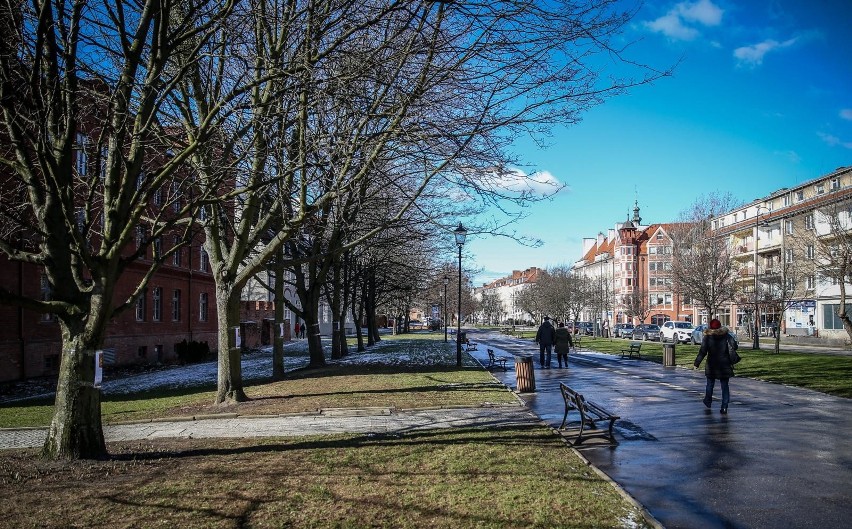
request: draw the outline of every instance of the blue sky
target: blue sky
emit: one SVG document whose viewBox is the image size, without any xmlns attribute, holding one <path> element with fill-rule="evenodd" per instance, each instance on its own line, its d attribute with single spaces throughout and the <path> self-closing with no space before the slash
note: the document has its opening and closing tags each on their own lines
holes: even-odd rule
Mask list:
<svg viewBox="0 0 852 529">
<path fill-rule="evenodd" d="M 474 278 L 477 285 L 530 266 L 546 267 L 575 262 L 581 255 L 582 241 L 623 221 L 638 198 L 643 224 L 676 220 L 680 212 L 704 193 L 729 191 L 743 201 L 749 201 L 852 164 L 852 37 L 848 25 L 852 17 L 852 3 L 848 0 L 816 1 L 787 0 L 738 2 L 718 0 L 667 2 L 648 0 L 623 36 L 628 40 L 641 39 L 632 51 L 634 59 L 662 67 L 681 60 L 673 76 L 631 91 L 589 111 L 579 125 L 554 129 L 547 150 L 520 142 L 515 148 L 543 179 L 553 178 L 567 186 L 551 200 L 535 204 L 515 227 L 517 232 L 542 239 L 544 245 L 530 249 L 504 238 L 480 236 L 468 239 L 466 266 L 484 269 Z"/>
</svg>

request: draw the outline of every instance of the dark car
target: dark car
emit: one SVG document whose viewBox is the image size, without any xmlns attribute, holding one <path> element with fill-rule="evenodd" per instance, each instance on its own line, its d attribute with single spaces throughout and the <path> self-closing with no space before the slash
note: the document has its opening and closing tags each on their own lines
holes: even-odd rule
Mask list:
<svg viewBox="0 0 852 529">
<path fill-rule="evenodd" d="M 615 337 L 628 338 L 632 336 L 634 325 L 629 323 L 619 323 L 614 326 L 613 331 Z"/>
<path fill-rule="evenodd" d="M 660 327 L 655 324 L 640 324 L 633 328 L 632 337 L 635 340 L 656 341 L 660 339 Z"/>
</svg>

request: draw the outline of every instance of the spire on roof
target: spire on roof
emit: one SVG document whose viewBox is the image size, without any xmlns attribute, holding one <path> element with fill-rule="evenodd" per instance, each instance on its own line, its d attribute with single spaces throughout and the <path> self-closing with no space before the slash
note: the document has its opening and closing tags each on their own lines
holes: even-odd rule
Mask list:
<svg viewBox="0 0 852 529">
<path fill-rule="evenodd" d="M 634 225 L 638 226 L 641 224 L 641 220 L 642 220 L 639 214 L 640 209 L 638 205 L 638 199 L 637 199 L 634 206 L 633 211 L 633 221 Z"/>
</svg>

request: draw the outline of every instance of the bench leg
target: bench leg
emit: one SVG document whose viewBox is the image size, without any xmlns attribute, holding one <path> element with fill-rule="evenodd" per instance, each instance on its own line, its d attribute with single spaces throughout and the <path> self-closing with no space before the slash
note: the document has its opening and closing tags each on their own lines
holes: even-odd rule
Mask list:
<svg viewBox="0 0 852 529">
<path fill-rule="evenodd" d="M 566 424 L 569 410 L 569 409 L 566 405 L 565 409 L 562 422 L 559 428 L 559 430 L 565 429 L 564 428 Z"/>
<path fill-rule="evenodd" d="M 612 418 L 614 419 L 610 419 L 609 427 L 608 429 L 608 433 L 609 439 L 613 442 L 617 442 L 614 437 L 613 435 L 613 431 L 614 423 L 616 419 Z"/>
</svg>

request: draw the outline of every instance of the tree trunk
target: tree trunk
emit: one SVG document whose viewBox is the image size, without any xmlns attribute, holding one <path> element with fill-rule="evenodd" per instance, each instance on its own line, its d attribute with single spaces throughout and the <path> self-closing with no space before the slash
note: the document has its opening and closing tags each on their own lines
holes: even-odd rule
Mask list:
<svg viewBox="0 0 852 529">
<path fill-rule="evenodd" d="M 42 451 L 43 456 L 50 459 L 95 459 L 105 456 L 107 452 L 102 427 L 100 401 L 100 389 L 94 387 L 95 365 L 95 351 L 100 344 L 83 328 L 60 321 L 62 336 L 62 352 L 59 377 L 55 400 L 54 413 Z"/>
<path fill-rule="evenodd" d="M 216 301 L 217 305 L 218 335 L 218 367 L 216 404 L 220 404 L 247 401 L 244 391 L 241 370 L 241 347 L 236 344 L 236 334 L 240 326 L 240 310 L 241 288 L 230 284 L 221 284 L 217 281 Z"/>
</svg>

